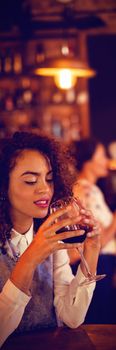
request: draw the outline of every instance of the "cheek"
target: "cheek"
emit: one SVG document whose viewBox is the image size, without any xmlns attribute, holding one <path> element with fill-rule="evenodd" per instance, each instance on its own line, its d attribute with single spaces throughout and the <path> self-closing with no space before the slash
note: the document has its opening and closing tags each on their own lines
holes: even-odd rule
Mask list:
<svg viewBox="0 0 116 350">
<path fill-rule="evenodd" d="M 9 194 L 9 199 L 10 203 L 14 206 L 19 204 L 17 203 L 21 203 L 23 207 L 25 204 L 25 203 L 30 196 L 30 192 L 28 191 L 26 191 L 26 189 L 22 187 L 18 184 L 16 186 L 12 185 L 12 182 L 9 187 L 8 196 Z"/>
</svg>

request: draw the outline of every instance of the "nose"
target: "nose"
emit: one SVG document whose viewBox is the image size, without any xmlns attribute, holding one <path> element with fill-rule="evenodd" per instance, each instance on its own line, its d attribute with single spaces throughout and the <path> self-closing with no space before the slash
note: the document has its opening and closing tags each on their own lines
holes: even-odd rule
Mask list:
<svg viewBox="0 0 116 350">
<path fill-rule="evenodd" d="M 41 180 L 38 184 L 37 182 L 36 191 L 35 189 L 36 193 L 49 193 L 50 192 L 50 188 L 48 183 L 44 180 Z"/>
</svg>

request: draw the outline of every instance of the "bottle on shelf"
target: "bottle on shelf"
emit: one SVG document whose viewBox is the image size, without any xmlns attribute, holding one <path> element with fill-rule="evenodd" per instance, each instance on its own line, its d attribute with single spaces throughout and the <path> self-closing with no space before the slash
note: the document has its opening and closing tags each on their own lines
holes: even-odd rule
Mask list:
<svg viewBox="0 0 116 350">
<path fill-rule="evenodd" d="M 35 58 L 35 64 L 39 64 L 43 62 L 45 60 L 45 56 L 44 47 L 42 43 L 41 43 L 36 47 Z"/>
<path fill-rule="evenodd" d="M 12 54 L 10 48 L 7 48 L 5 53 L 4 60 L 3 72 L 7 74 L 12 73 L 13 69 L 13 61 Z"/>
<path fill-rule="evenodd" d="M 16 74 L 21 74 L 23 70 L 22 56 L 20 52 L 16 52 L 14 55 L 13 62 L 13 72 Z"/>
<path fill-rule="evenodd" d="M 29 88 L 25 88 L 21 87 L 17 89 L 16 89 L 14 98 L 15 104 L 15 108 L 18 109 L 22 109 L 26 107 L 31 107 L 34 103 L 34 97 L 32 89 L 28 87 Z"/>
<path fill-rule="evenodd" d="M 7 92 L 4 99 L 4 110 L 7 112 L 9 112 L 13 111 L 14 107 L 14 98 L 12 90 L 11 92 Z"/>
</svg>

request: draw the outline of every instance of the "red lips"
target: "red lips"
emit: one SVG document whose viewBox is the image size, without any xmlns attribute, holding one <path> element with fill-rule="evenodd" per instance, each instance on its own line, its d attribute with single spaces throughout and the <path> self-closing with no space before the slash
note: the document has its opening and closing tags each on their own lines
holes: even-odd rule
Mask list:
<svg viewBox="0 0 116 350">
<path fill-rule="evenodd" d="M 49 204 L 50 200 L 51 199 L 45 198 L 41 198 L 41 199 L 36 200 L 38 201 L 34 201 L 34 204 L 39 207 L 43 208 L 47 208 Z"/>
</svg>

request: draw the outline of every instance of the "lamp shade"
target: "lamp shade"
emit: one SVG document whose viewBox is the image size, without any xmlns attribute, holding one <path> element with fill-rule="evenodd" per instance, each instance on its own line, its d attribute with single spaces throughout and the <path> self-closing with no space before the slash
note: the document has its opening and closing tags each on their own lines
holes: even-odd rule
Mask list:
<svg viewBox="0 0 116 350">
<path fill-rule="evenodd" d="M 60 55 L 62 56 L 47 59 L 37 66 L 33 67 L 33 74 L 48 77 L 54 77 L 54 81 L 57 87 L 63 89 L 69 89 L 73 87 L 76 83 L 78 78 L 90 78 L 94 76 L 95 76 L 96 72 L 88 66 L 85 62 L 78 60 L 75 56 L 71 57 L 67 55 L 64 58 L 64 55 Z"/>
<path fill-rule="evenodd" d="M 88 78 L 92 77 L 96 75 L 96 72 L 87 65 L 86 63 L 79 60 L 74 57 L 65 57 L 65 58 L 60 56 L 58 59 L 58 57 L 56 58 L 47 59 L 43 62 L 37 67 L 35 65 L 33 72 L 35 73 L 33 74 L 44 76 L 54 76 L 58 75 L 61 70 L 62 69 L 66 69 L 70 70 L 73 76 L 78 77 L 83 77 Z"/>
</svg>

